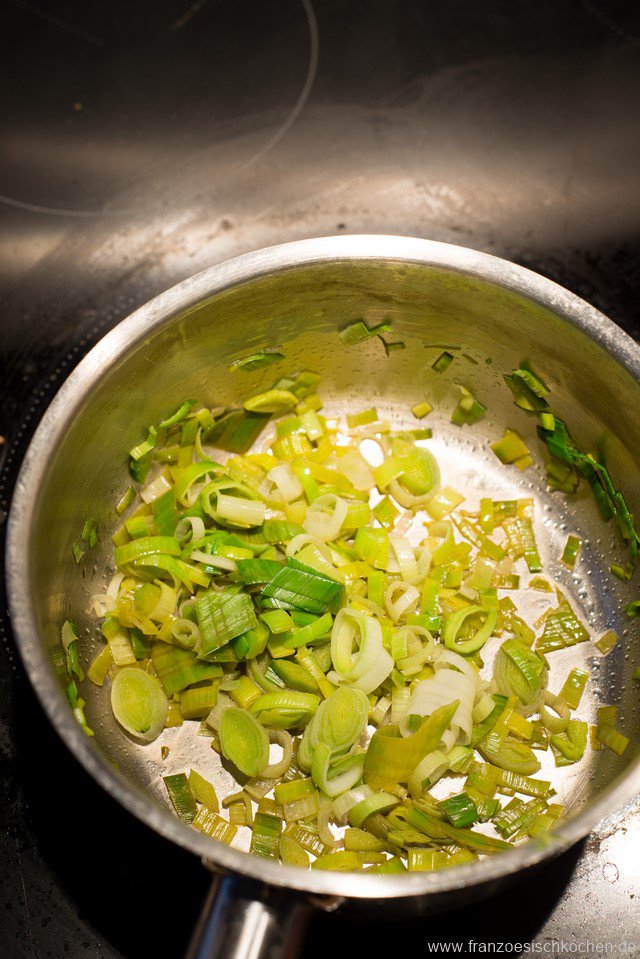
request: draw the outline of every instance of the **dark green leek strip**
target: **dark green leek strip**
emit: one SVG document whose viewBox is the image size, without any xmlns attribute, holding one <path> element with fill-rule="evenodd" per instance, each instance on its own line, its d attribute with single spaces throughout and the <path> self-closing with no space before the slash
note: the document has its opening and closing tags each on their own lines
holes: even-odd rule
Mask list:
<svg viewBox="0 0 640 959">
<path fill-rule="evenodd" d="M 185 400 L 177 410 L 170 416 L 159 424 L 158 429 L 167 429 L 178 424 L 188 415 L 195 404 L 197 400 Z"/>
<path fill-rule="evenodd" d="M 493 823 L 497 831 L 505 838 L 509 838 L 521 829 L 526 829 L 547 807 L 545 801 L 541 799 L 533 799 L 528 804 L 518 799 L 514 799 L 506 805 L 494 819 Z"/>
<path fill-rule="evenodd" d="M 615 487 L 609 472 L 606 467 L 589 454 L 583 453 L 576 445 L 563 421 L 556 417 L 553 430 L 546 429 L 542 426 L 537 427 L 539 435 L 553 457 L 569 468 L 574 469 L 589 482 L 604 519 L 614 518 L 622 539 L 629 549 L 632 562 L 636 561 L 640 539 L 625 498 Z"/>
<path fill-rule="evenodd" d="M 263 431 L 270 419 L 271 415 L 237 410 L 229 413 L 219 419 L 203 438 L 206 443 L 218 448 L 229 452 L 242 454 L 248 451 Z"/>
<path fill-rule="evenodd" d="M 459 828 L 470 826 L 476 822 L 478 817 L 478 811 L 475 802 L 464 792 L 451 796 L 438 804 L 440 808 L 444 811 L 452 825 Z"/>
<path fill-rule="evenodd" d="M 633 576 L 635 568 L 631 562 L 624 565 L 614 563 L 610 563 L 610 572 L 619 579 L 623 581 L 629 581 Z"/>
<path fill-rule="evenodd" d="M 150 653 L 151 644 L 139 628 L 133 627 L 130 631 L 130 639 L 136 660 L 141 660 L 147 658 Z"/>
<path fill-rule="evenodd" d="M 152 454 L 150 453 L 137 459 L 130 458 L 129 467 L 130 475 L 135 482 L 140 483 L 144 482 L 148 474 L 152 464 Z"/>
<path fill-rule="evenodd" d="M 176 507 L 175 491 L 172 488 L 152 502 L 152 511 L 153 523 L 159 535 L 169 537 L 173 537 L 177 526 L 180 519 L 180 515 Z"/>
<path fill-rule="evenodd" d="M 629 549 L 632 562 L 636 561 L 640 539 L 625 498 L 621 492 L 616 489 L 608 469 L 591 455 L 580 450 L 575 443 L 565 423 L 557 417 L 547 412 L 548 404 L 545 397 L 550 391 L 530 369 L 522 367 L 505 376 L 507 384 L 513 392 L 516 404 L 526 411 L 539 414 L 538 433 L 553 458 L 548 470 L 550 482 L 566 492 L 574 492 L 577 486 L 577 475 L 582 476 L 589 484 L 605 521 L 613 517 L 623 540 Z M 559 473 L 555 466 L 564 467 L 564 474 Z"/>
<path fill-rule="evenodd" d="M 311 613 L 323 613 L 328 609 L 335 609 L 336 602 L 340 600 L 344 591 L 343 584 L 322 575 L 316 571 L 293 560 L 289 560 L 288 565 L 281 568 L 264 588 L 261 595 L 266 599 L 274 599 Z"/>
<path fill-rule="evenodd" d="M 177 816 L 182 822 L 191 823 L 195 819 L 197 812 L 197 806 L 187 778 L 184 773 L 174 774 L 163 778 L 172 804 Z"/>
<path fill-rule="evenodd" d="M 273 560 L 253 559 L 237 560 L 237 569 L 245 585 L 267 584 L 278 573 L 284 564 Z"/>
<path fill-rule="evenodd" d="M 561 558 L 562 563 L 572 569 L 575 565 L 577 559 L 583 542 L 576 535 L 569 535 L 566 542 Z"/>
<path fill-rule="evenodd" d="M 229 372 L 240 370 L 247 372 L 265 368 L 284 358 L 284 355 L 279 348 L 273 348 L 259 351 L 237 360 L 233 362 L 229 365 Z"/>
<path fill-rule="evenodd" d="M 78 696 L 78 689 L 75 681 L 71 681 L 67 686 L 65 690 L 68 701 L 74 713 L 76 719 L 87 736 L 92 737 L 96 734 L 88 725 L 84 711 L 85 705 L 85 701 Z"/>
<path fill-rule="evenodd" d="M 414 807 L 410 807 L 406 813 L 406 819 L 409 824 L 422 833 L 432 839 L 443 841 L 451 841 L 475 850 L 486 853 L 491 853 L 511 849 L 512 845 L 502 840 L 486 836 L 468 829 L 460 829 L 433 818 L 424 812 Z"/>
<path fill-rule="evenodd" d="M 522 367 L 509 374 L 505 374 L 504 378 L 514 397 L 514 401 L 516 405 L 527 412 L 536 412 L 548 410 L 548 404 L 544 397 L 550 392 L 542 382 L 530 371 Z"/>
<path fill-rule="evenodd" d="M 83 540 L 87 543 L 89 549 L 91 549 L 97 545 L 98 541 L 98 531 L 96 521 L 91 517 L 87 517 L 84 524 L 81 535 Z"/>
</svg>

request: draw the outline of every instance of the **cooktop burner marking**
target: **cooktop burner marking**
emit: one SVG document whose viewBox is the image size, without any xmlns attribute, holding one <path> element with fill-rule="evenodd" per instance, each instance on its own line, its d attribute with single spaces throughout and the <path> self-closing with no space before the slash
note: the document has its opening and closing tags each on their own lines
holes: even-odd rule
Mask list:
<svg viewBox="0 0 640 959">
<path fill-rule="evenodd" d="M 218 179 L 217 185 L 228 180 L 232 176 L 237 176 L 254 166 L 270 152 L 287 134 L 300 115 L 309 97 L 316 75 L 319 58 L 319 34 L 317 21 L 311 0 L 300 0 L 306 18 L 309 38 L 309 58 L 305 78 L 298 95 L 286 118 L 262 147 L 246 160 L 231 168 Z M 114 217 L 156 212 L 160 207 L 146 208 L 130 208 L 111 210 L 96 210 L 59 208 L 36 204 L 6 195 L 0 193 L 0 204 L 33 213 L 75 218 Z M 171 25 L 172 30 L 183 26 L 205 6 L 207 0 L 197 0 L 186 12 Z M 23 0 L 9 0 L 15 5 L 38 15 L 42 15 L 49 20 L 53 19 Z M 95 38 L 70 25 L 64 24 L 66 28 L 93 42 L 103 43 L 99 38 Z"/>
</svg>

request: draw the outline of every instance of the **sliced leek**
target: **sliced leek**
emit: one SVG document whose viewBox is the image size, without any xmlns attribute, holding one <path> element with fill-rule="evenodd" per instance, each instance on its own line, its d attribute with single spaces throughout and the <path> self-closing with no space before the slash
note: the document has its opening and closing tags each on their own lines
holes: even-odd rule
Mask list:
<svg viewBox="0 0 640 959">
<path fill-rule="evenodd" d="M 106 643 L 98 652 L 85 650 L 84 630 L 65 621 L 56 654 L 71 706 L 86 735 L 93 735 L 77 685 L 85 679 L 108 690 L 117 724 L 144 744 L 183 723 L 182 737 L 199 732 L 211 758 L 196 769 L 163 777 L 176 815 L 215 841 L 233 844 L 238 831 L 250 829 L 253 854 L 303 868 L 388 872 L 447 868 L 498 852 L 525 837 L 546 835 L 562 814 L 548 780 L 538 779 L 539 753 L 550 750 L 558 766 L 580 762 L 587 747 L 588 725 L 577 714 L 589 674 L 575 666 L 557 696 L 548 690 L 549 654 L 591 638 L 567 597 L 540 575 L 547 550 L 537 543 L 534 499 L 499 499 L 443 484 L 427 428 L 396 431 L 384 411 L 370 408 L 348 413 L 345 424 L 327 414 L 317 393 L 319 376 L 307 370 L 270 381 L 269 367 L 284 356 L 279 349 L 264 349 L 233 362 L 231 370 L 263 374 L 240 409 L 208 408 L 188 399 L 146 431 L 129 453 L 133 485 L 114 507 L 123 524 L 113 537 L 115 574 L 91 603 Z M 542 437 L 555 458 L 547 472 L 552 485 L 571 493 L 582 475 L 591 483 L 602 511 L 614 516 L 634 559 L 639 543 L 627 506 L 598 460 L 578 451 L 561 421 L 549 410 L 545 383 L 523 366 L 506 378 L 519 408 L 537 417 Z M 615 710 L 602 707 L 592 733 L 592 745 L 622 754 L 629 740 L 616 728 Z M 533 461 L 527 445 L 514 429 L 491 446 L 499 460 L 523 470 Z M 469 388 L 458 384 L 459 400 L 451 419 L 469 430 L 487 412 Z M 350 322 L 339 335 L 346 346 L 382 337 L 391 321 L 373 323 Z M 536 623 L 525 621 L 519 603 L 521 582 L 545 608 Z M 72 551 L 79 562 L 97 542 L 97 525 L 90 517 Z M 560 560 L 573 569 L 582 540 L 571 534 Z M 593 642 L 603 656 L 616 646 L 617 635 L 610 629 Z M 446 349 L 432 364 L 434 373 L 445 372 L 454 355 Z M 165 761 L 178 753 L 173 744 L 153 747 Z M 411 409 L 418 420 L 433 410 L 424 400 Z M 408 344 L 383 341 L 387 355 Z M 627 582 L 634 569 L 619 565 L 617 575 Z M 492 670 L 483 666 L 485 648 L 495 660 Z M 628 615 L 640 612 L 640 602 L 631 601 Z"/>
</svg>

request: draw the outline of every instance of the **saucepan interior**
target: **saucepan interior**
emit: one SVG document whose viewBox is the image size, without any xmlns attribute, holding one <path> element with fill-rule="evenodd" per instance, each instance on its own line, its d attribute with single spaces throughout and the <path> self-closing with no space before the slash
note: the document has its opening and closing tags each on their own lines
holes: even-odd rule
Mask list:
<svg viewBox="0 0 640 959">
<path fill-rule="evenodd" d="M 52 405 L 31 446 L 16 492 L 9 538 L 9 587 L 15 629 L 29 672 L 53 722 L 88 769 L 133 812 L 172 839 L 225 866 L 285 886 L 359 896 L 410 895 L 474 884 L 514 872 L 576 839 L 633 793 L 638 783 L 639 700 L 632 681 L 634 632 L 620 607 L 631 598 L 630 587 L 611 578 L 608 564 L 624 555 L 612 524 L 603 523 L 587 490 L 570 499 L 546 489 L 543 451 L 532 420 L 515 408 L 501 375 L 528 358 L 551 385 L 554 407 L 584 446 L 606 452 L 607 462 L 636 513 L 640 504 L 640 363 L 637 349 L 620 331 L 584 303 L 549 282 L 502 261 L 444 245 L 404 239 L 353 237 L 291 244 L 218 266 L 166 293 L 120 325 L 82 362 Z M 588 750 L 583 763 L 551 774 L 570 816 L 558 840 L 545 849 L 531 845 L 508 854 L 440 874 L 380 877 L 310 873 L 259 861 L 213 842 L 177 821 L 169 810 L 161 776 L 196 766 L 224 791 L 233 785 L 205 738 L 195 736 L 192 724 L 166 731 L 152 746 L 138 746 L 118 730 L 103 693 L 92 687 L 86 691 L 87 713 L 96 735 L 90 742 L 75 724 L 51 665 L 61 623 L 68 617 L 78 621 L 87 662 L 99 645 L 98 630 L 89 610 L 89 596 L 104 589 L 111 533 L 117 524 L 112 506 L 129 483 L 124 452 L 142 438 L 145 426 L 162 418 L 188 396 L 216 405 L 233 405 L 277 376 L 303 368 L 320 372 L 326 409 L 337 414 L 372 405 L 398 425 L 411 421 L 410 406 L 426 396 L 434 406 L 432 449 L 440 460 L 445 481 L 467 494 L 470 504 L 482 494 L 503 498 L 534 496 L 545 569 L 570 596 L 593 633 L 616 628 L 623 639 L 605 659 L 589 643 L 554 653 L 550 687 L 557 692 L 571 665 L 585 665 L 593 678 L 580 714 L 593 717 L 597 703 L 616 703 L 620 726 L 632 742 L 624 755 Z M 379 339 L 346 349 L 336 331 L 360 317 L 371 323 L 390 317 L 394 327 L 388 338 L 406 345 L 387 356 Z M 508 427 L 517 428 L 535 454 L 535 464 L 524 473 L 501 466 L 488 446 Z M 469 386 L 488 409 L 486 418 L 473 427 L 455 427 L 448 418 L 458 396 L 456 384 Z M 266 371 L 229 373 L 229 363 L 255 349 L 280 346 L 287 359 Z M 70 550 L 89 513 L 98 520 L 101 545 L 77 566 Z M 580 563 L 573 573 L 557 561 L 569 531 L 585 541 Z M 445 348 L 455 359 L 445 375 L 432 371 L 432 363 Z M 160 763 L 160 746 L 170 746 L 169 759 Z"/>
</svg>

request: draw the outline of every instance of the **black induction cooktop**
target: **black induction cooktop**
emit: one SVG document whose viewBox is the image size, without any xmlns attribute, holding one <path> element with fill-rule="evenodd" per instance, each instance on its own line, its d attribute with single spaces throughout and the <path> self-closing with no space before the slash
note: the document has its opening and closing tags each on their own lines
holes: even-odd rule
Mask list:
<svg viewBox="0 0 640 959">
<path fill-rule="evenodd" d="M 100 336 L 137 306 L 175 282 L 229 255 L 305 236 L 360 232 L 401 233 L 460 243 L 516 260 L 560 282 L 600 308 L 633 335 L 640 336 L 637 290 L 640 282 L 640 11 L 622 0 L 439 2 L 428 0 L 179 0 L 153 3 L 6 0 L 2 5 L 0 112 L 0 517 L 3 529 L 17 467 L 39 418 L 65 376 Z M 180 957 L 209 883 L 200 862 L 152 833 L 104 794 L 66 752 L 34 698 L 15 650 L 6 611 L 0 621 L 0 938 L 1 959 Z M 640 813 L 632 806 L 543 871 L 482 904 L 443 916 L 394 925 L 376 908 L 367 922 L 322 915 L 314 920 L 303 951 L 309 957 L 352 955 L 354 933 L 362 955 L 396 954 L 405 947 L 422 956 L 459 942 L 462 955 L 483 952 L 479 943 L 494 943 L 493 951 L 585 952 L 580 943 L 633 943 L 638 924 Z"/>
</svg>

